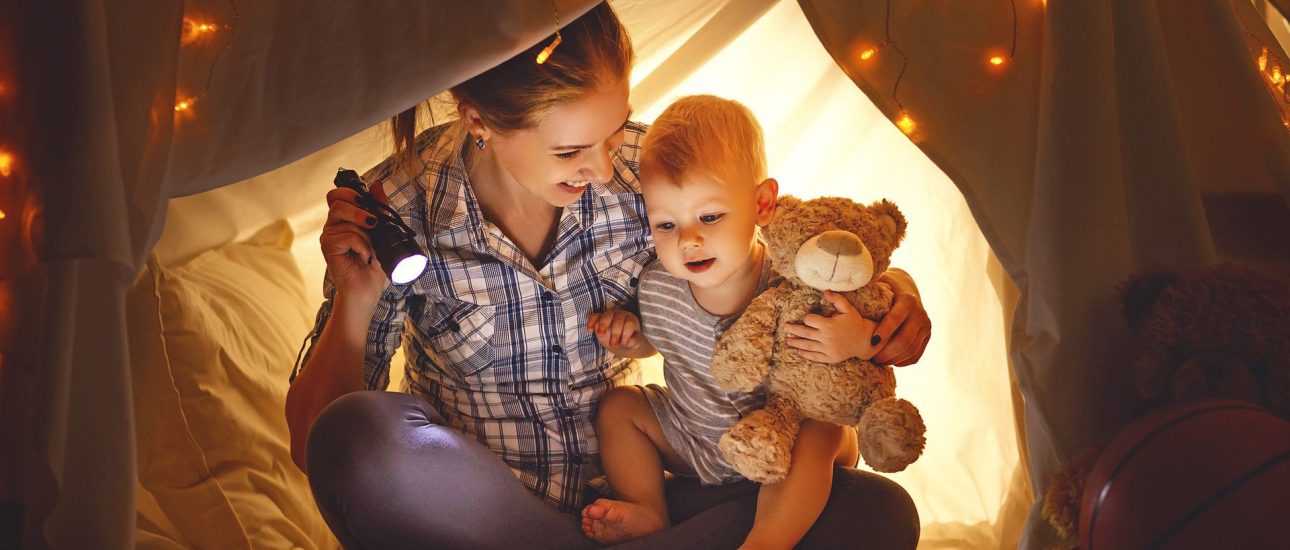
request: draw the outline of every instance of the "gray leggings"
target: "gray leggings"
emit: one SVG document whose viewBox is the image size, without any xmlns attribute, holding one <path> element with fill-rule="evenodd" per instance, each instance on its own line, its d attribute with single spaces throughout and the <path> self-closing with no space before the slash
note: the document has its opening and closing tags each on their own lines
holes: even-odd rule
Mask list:
<svg viewBox="0 0 1290 550">
<path fill-rule="evenodd" d="M 346 548 L 597 548 L 581 531 L 578 515 L 562 513 L 527 490 L 497 456 L 468 435 L 433 423 L 428 404 L 413 395 L 387 392 L 355 392 L 339 399 L 322 411 L 310 433 L 307 452 L 309 478 L 318 506 L 331 529 Z M 836 468 L 832 491 L 822 515 L 800 543 L 799 548 L 915 548 L 920 524 L 911 498 L 898 484 L 877 475 L 848 468 Z M 717 487 L 702 487 L 692 480 L 674 479 L 667 485 L 667 499 L 673 526 L 659 533 L 618 546 L 622 548 L 736 548 L 750 530 L 756 507 L 757 485 L 747 482 Z"/>
</svg>

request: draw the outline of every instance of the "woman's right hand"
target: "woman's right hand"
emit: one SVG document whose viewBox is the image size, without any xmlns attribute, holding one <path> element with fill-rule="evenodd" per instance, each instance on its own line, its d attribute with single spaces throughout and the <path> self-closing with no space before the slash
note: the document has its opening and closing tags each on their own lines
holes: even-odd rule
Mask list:
<svg viewBox="0 0 1290 550">
<path fill-rule="evenodd" d="M 336 289 L 336 293 L 358 301 L 358 305 L 375 306 L 389 282 L 375 254 L 367 231 L 376 225 L 376 217 L 356 204 L 358 193 L 351 189 L 337 188 L 329 191 L 326 197 L 329 207 L 328 216 L 320 238 L 321 247 L 332 282 Z"/>
</svg>

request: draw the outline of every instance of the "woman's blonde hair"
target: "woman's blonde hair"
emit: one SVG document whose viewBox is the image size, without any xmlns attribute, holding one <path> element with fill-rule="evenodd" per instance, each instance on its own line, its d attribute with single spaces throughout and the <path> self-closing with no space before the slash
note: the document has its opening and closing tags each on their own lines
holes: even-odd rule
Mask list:
<svg viewBox="0 0 1290 550">
<path fill-rule="evenodd" d="M 545 112 L 562 103 L 584 97 L 601 84 L 628 79 L 634 55 L 629 35 L 608 3 L 604 1 L 561 29 L 562 42 L 544 63 L 538 64 L 535 57 L 554 39 L 554 34 L 497 66 L 449 90 L 452 100 L 473 106 L 491 130 L 504 132 L 533 127 Z M 391 121 L 396 155 L 404 161 L 412 160 L 417 127 L 417 106 L 397 114 Z M 454 135 L 465 137 L 459 129 Z"/>
<path fill-rule="evenodd" d="M 642 174 L 659 174 L 678 186 L 686 173 L 694 170 L 727 183 L 746 183 L 754 186 L 767 178 L 767 165 L 762 130 L 753 113 L 740 102 L 709 95 L 693 95 L 680 98 L 667 107 L 649 128 L 643 140 L 640 167 Z"/>
</svg>

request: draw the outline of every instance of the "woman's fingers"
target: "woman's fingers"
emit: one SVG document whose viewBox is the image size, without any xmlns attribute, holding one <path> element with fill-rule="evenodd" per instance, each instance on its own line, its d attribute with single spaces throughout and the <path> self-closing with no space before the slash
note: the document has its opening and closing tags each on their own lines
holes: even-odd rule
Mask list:
<svg viewBox="0 0 1290 550">
<path fill-rule="evenodd" d="M 375 216 L 353 203 L 348 201 L 341 200 L 330 203 L 327 219 L 325 226 L 333 226 L 346 223 L 355 225 L 365 229 L 369 229 L 375 226 L 377 222 L 377 218 Z"/>
<path fill-rule="evenodd" d="M 327 258 L 342 256 L 352 252 L 364 263 L 371 263 L 373 254 L 370 239 L 366 233 L 341 227 L 326 228 L 320 237 L 320 242 L 323 254 Z"/>
</svg>

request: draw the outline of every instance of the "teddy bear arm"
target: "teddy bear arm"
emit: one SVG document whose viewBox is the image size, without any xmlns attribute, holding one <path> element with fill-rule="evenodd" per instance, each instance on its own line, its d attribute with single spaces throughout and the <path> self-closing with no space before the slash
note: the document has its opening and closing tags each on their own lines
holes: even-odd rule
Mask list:
<svg viewBox="0 0 1290 550">
<path fill-rule="evenodd" d="M 719 387 L 726 391 L 750 391 L 761 385 L 769 373 L 775 340 L 774 329 L 778 315 L 776 303 L 781 292 L 778 288 L 772 288 L 755 298 L 738 319 L 722 336 L 714 352 L 710 371 Z"/>
<path fill-rule="evenodd" d="M 894 291 L 887 283 L 879 282 L 874 282 L 856 290 L 850 298 L 852 303 L 863 317 L 875 321 L 880 320 L 889 312 L 894 301 L 895 295 Z"/>
</svg>

